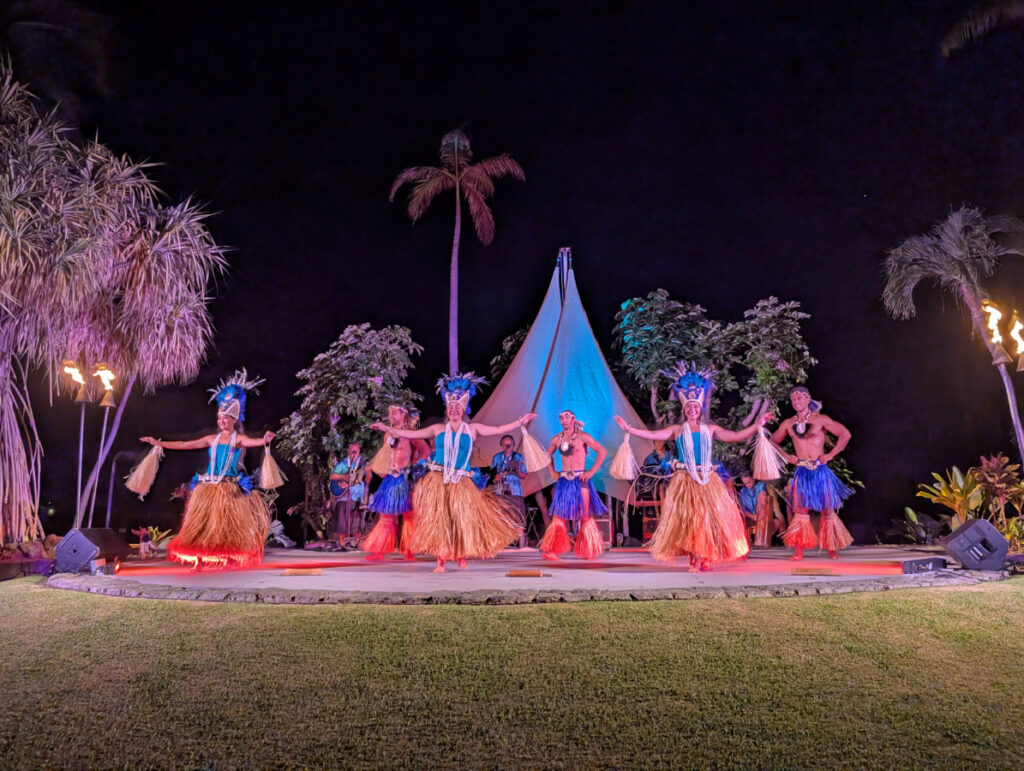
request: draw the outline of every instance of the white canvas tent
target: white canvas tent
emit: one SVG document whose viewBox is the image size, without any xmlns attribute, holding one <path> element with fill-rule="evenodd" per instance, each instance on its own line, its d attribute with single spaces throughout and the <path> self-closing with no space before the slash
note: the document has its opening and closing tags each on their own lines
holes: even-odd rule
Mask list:
<svg viewBox="0 0 1024 771">
<path fill-rule="evenodd" d="M 500 425 L 513 421 L 524 413 L 535 412 L 539 417 L 526 429 L 544 448 L 561 429 L 557 415 L 567 408 L 585 423 L 585 430 L 607 449 L 608 459 L 593 480 L 597 489 L 621 500 L 627 500 L 631 483 L 613 479 L 607 472 L 612 459 L 623 438 L 623 431 L 612 421 L 615 414 L 621 415 L 632 425 L 642 427 L 644 423 L 621 391 L 596 341 L 579 296 L 567 249 L 563 249 L 539 313 L 514 360 L 483 406 L 470 419 L 486 424 Z M 499 437 L 481 437 L 479 441 L 480 457 L 476 461 L 486 466 L 499 450 Z M 554 482 L 552 475 L 547 470 L 530 474 L 524 482 L 524 493 L 529 494 Z M 651 441 L 631 437 L 631 445 L 639 463 L 651 451 Z M 561 460 L 556 451 L 555 462 L 557 468 Z M 593 461 L 593 454 L 588 454 L 588 467 Z M 520 441 L 518 428 L 512 434 Z"/>
</svg>

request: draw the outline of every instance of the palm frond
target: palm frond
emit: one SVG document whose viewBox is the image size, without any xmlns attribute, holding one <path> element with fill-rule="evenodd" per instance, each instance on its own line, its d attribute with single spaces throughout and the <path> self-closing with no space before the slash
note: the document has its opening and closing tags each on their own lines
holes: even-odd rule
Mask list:
<svg viewBox="0 0 1024 771">
<path fill-rule="evenodd" d="M 975 4 L 946 32 L 940 44 L 940 51 L 943 57 L 947 58 L 970 42 L 981 38 L 998 26 L 1011 24 L 1024 19 L 1024 2 L 1020 0 L 995 0 Z"/>
<path fill-rule="evenodd" d="M 410 219 L 414 222 L 424 214 L 432 201 L 439 193 L 453 188 L 455 184 L 454 177 L 447 172 L 439 170 L 439 174 L 421 180 L 415 184 L 408 199 L 407 210 Z"/>
<path fill-rule="evenodd" d="M 480 241 L 485 245 L 489 244 L 493 240 L 495 232 L 495 225 L 493 215 L 483 196 L 474 186 L 463 186 L 462 190 L 468 205 L 477 235 Z"/>
<path fill-rule="evenodd" d="M 393 202 L 398 191 L 404 184 L 417 184 L 424 180 L 430 179 L 440 174 L 444 174 L 445 170 L 429 166 L 418 166 L 405 169 L 396 177 L 389 193 L 389 201 Z"/>
<path fill-rule="evenodd" d="M 525 181 L 525 173 L 520 165 L 512 157 L 507 154 L 484 159 L 477 162 L 474 166 L 482 171 L 492 179 L 498 179 L 509 176 L 521 181 Z"/>
</svg>

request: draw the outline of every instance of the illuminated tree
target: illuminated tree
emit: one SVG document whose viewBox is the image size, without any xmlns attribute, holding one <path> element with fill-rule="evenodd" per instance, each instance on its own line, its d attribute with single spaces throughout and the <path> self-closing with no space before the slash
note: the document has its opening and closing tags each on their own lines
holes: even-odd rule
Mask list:
<svg viewBox="0 0 1024 771">
<path fill-rule="evenodd" d="M 413 167 L 403 170 L 395 180 L 390 191 L 389 200 L 393 201 L 399 189 L 407 183 L 412 185 L 407 207 L 409 217 L 415 222 L 426 212 L 434 198 L 442 192 L 455 189 L 455 221 L 450 267 L 449 329 L 449 372 L 455 374 L 458 370 L 458 263 L 462 216 L 462 199 L 465 198 L 479 240 L 485 245 L 492 242 L 495 231 L 494 216 L 486 201 L 494 195 L 494 180 L 507 176 L 523 181 L 526 176 L 519 164 L 506 154 L 474 162 L 468 137 L 461 131 L 455 130 L 443 136 L 439 155 L 441 163 L 439 167 Z"/>
<path fill-rule="evenodd" d="M 144 173 L 145 166 L 117 156 L 98 142 L 76 143 L 68 139 L 64 127 L 51 116 L 41 115 L 34 100 L 5 67 L 0 73 L 0 532 L 4 543 L 41 537 L 38 507 L 42 453 L 28 392 L 29 377 L 42 371 L 54 393 L 67 384 L 61 372 L 63 361 L 106 362 L 124 386 L 113 424 L 86 482 L 78 505 L 89 498 L 114 441 L 125 404 L 137 383 L 147 392 L 165 384 L 190 382 L 197 374 L 212 335 L 212 323 L 207 307 L 209 283 L 225 266 L 223 254 L 203 224 L 204 216 L 191 201 L 171 206 L 158 204 L 156 188 Z"/>
</svg>

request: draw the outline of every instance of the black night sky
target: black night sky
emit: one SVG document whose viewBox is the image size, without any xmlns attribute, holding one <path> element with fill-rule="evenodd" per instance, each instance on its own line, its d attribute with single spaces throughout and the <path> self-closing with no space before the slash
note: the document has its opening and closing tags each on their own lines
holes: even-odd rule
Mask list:
<svg viewBox="0 0 1024 771">
<path fill-rule="evenodd" d="M 804 2 L 594 3 L 542 2 L 274 4 L 168 1 L 152 4 L 86 3 L 107 15 L 113 25 L 118 81 L 113 97 L 93 100 L 87 128 L 116 151 L 163 163 L 151 173 L 173 201 L 192 194 L 217 213 L 209 222 L 217 242 L 233 248 L 231 274 L 220 283 L 212 306 L 218 332 L 205 370 L 192 386 L 132 398 L 116 449 L 137 449 L 140 433 L 172 437 L 214 426 L 205 389 L 242 364 L 268 379 L 262 396 L 250 402 L 249 432 L 272 428 L 294 407 L 295 376 L 350 323 L 403 324 L 424 347 L 412 385 L 425 394 L 446 365 L 447 273 L 452 221 L 451 197 L 436 202 L 421 223 L 410 225 L 403 206 L 386 200 L 392 180 L 405 166 L 434 164 L 441 135 L 464 124 L 478 158 L 510 152 L 524 167 L 528 182 L 500 181 L 493 204 L 498 237 L 485 248 L 464 228 L 461 355 L 463 366 L 485 372 L 503 337 L 533 319 L 561 246 L 572 246 L 580 291 L 598 339 L 608 352 L 614 313 L 622 301 L 660 287 L 729 321 L 767 295 L 799 300 L 811 315 L 804 333 L 820 363 L 811 374 L 810 389 L 854 433 L 846 459 L 868 486 L 843 509 L 851 530 L 862 543 L 885 529 L 934 469 L 975 464 L 980 453 L 1015 452 L 1002 384 L 953 302 L 923 285 L 916 320 L 895 323 L 882 310 L 881 262 L 886 250 L 967 202 L 991 213 L 1024 214 L 1024 55 L 1019 28 L 995 32 L 948 61 L 938 55 L 939 38 L 970 2 Z M 69 512 L 73 494 L 75 409 L 65 397 L 51 408 L 39 402 L 46 453 L 44 497 Z M 199 452 L 169 460 L 145 505 L 118 491 L 121 516 L 156 524 L 168 509 L 167 492 L 202 463 Z M 1012 303 L 1020 277 L 1008 264 L 990 284 L 996 297 Z M 99 409 L 90 413 L 89 437 L 99 434 Z"/>
</svg>

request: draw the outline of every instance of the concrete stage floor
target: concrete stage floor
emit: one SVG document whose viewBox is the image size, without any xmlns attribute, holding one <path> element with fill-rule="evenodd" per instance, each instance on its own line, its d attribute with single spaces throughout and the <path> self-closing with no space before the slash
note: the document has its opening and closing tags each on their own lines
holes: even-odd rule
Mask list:
<svg viewBox="0 0 1024 771">
<path fill-rule="evenodd" d="M 754 549 L 746 560 L 717 566 L 708 572 L 690 574 L 685 559 L 675 564 L 658 563 L 641 549 L 612 549 L 593 562 L 569 557 L 553 562 L 544 560 L 536 549 L 506 550 L 492 560 L 470 561 L 468 569 L 459 571 L 452 562 L 445 574 L 433 574 L 434 560 L 423 556 L 411 562 L 392 555 L 379 562 L 368 562 L 362 552 L 327 552 L 293 549 L 268 549 L 264 563 L 257 568 L 198 572 L 164 561 L 126 562 L 115 576 L 58 574 L 48 579 L 47 586 L 118 596 L 186 600 L 311 604 L 350 603 L 425 604 L 445 603 L 500 604 L 596 600 L 639 600 L 753 596 L 776 597 L 884 590 L 905 587 L 966 585 L 1006 577 L 1007 572 L 982 572 L 948 569 L 904 574 L 904 566 L 943 556 L 942 550 L 863 546 L 843 551 L 839 560 L 829 560 L 824 553 L 807 552 L 804 561 L 789 561 L 792 551 L 782 548 Z M 541 576 L 510 576 L 508 571 L 541 571 Z M 287 571 L 312 571 L 317 574 L 291 573 Z"/>
</svg>

